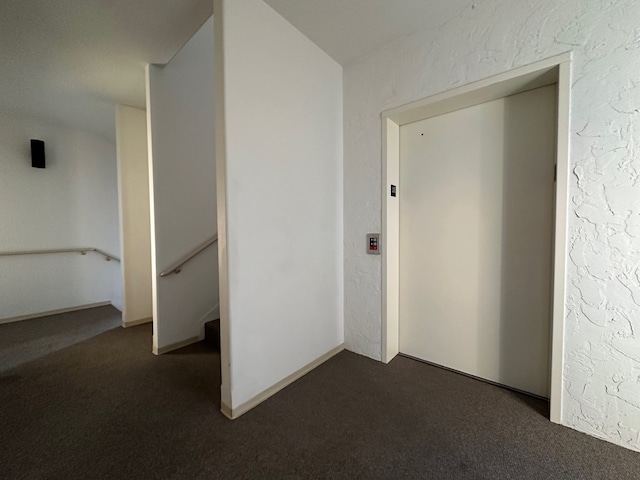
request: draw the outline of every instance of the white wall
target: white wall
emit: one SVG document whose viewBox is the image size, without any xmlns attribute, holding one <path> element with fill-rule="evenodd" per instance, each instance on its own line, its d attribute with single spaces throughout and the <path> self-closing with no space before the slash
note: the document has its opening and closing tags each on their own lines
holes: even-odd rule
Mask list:
<svg viewBox="0 0 640 480">
<path fill-rule="evenodd" d="M 153 201 L 151 214 L 152 230 L 152 269 L 154 281 L 154 350 L 161 353 L 164 348 L 199 337 L 203 331 L 202 323 L 216 317 L 218 304 L 217 253 L 214 245 L 185 265 L 180 274 L 161 278 L 159 274 L 216 233 L 216 192 L 214 122 L 214 83 L 213 22 L 211 18 L 165 67 L 149 65 L 147 79 L 147 107 L 149 131 L 151 189 Z"/>
<path fill-rule="evenodd" d="M 637 155 L 640 127 L 640 44 L 637 26 L 640 22 L 640 11 L 636 1 L 549 0 L 537 2 L 486 0 L 476 2 L 459 17 L 436 29 L 415 34 L 377 51 L 350 65 L 345 71 L 345 248 L 346 342 L 349 350 L 380 359 L 380 258 L 365 255 L 361 242 L 367 232 L 380 230 L 381 132 L 379 112 L 566 51 L 573 51 L 573 84 L 571 98 L 571 190 L 570 235 L 565 352 L 563 422 L 569 426 L 639 451 L 640 443 L 640 252 L 637 246 L 640 229 L 640 192 L 637 180 L 640 166 Z"/>
<path fill-rule="evenodd" d="M 93 133 L 49 123 L 33 118 L 21 118 L 0 114 L 0 251 L 30 250 L 78 247 L 95 247 L 119 256 L 119 239 L 115 144 Z M 10 257 L 0 257 L 0 320 L 102 302 L 110 301 L 120 308 L 122 299 L 119 262 L 106 262 L 102 256 L 90 252 L 85 256 L 78 254 L 65 254 Z M 31 168 L 30 138 L 44 139 L 47 163 L 46 169 Z"/>
<path fill-rule="evenodd" d="M 120 215 L 120 227 L 122 251 L 121 262 L 123 293 L 123 303 L 122 320 L 124 325 L 152 318 L 151 238 L 150 223 L 149 168 L 147 142 L 146 111 L 120 104 L 116 110 L 116 135 L 118 170 L 118 184 Z"/>
<path fill-rule="evenodd" d="M 220 233 L 226 225 L 226 236 L 221 244 L 221 264 L 228 260 L 228 278 L 221 278 L 229 292 L 228 305 L 223 295 L 221 317 L 224 336 L 230 328 L 230 346 L 223 348 L 223 368 L 230 363 L 230 385 L 223 384 L 223 400 L 233 410 L 343 343 L 342 192 L 342 68 L 261 0 L 215 1 L 216 30 L 222 28 L 221 55 L 224 61 L 219 79 L 224 78 L 224 84 L 218 91 L 224 123 L 217 132 L 225 140 L 226 156 L 218 159 L 226 173 L 222 198 L 226 201 L 226 220 L 221 216 Z"/>
</svg>

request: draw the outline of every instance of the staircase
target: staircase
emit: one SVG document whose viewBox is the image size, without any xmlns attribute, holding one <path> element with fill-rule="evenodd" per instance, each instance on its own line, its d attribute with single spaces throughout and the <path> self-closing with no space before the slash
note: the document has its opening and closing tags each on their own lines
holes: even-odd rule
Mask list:
<svg viewBox="0 0 640 480">
<path fill-rule="evenodd" d="M 217 320 L 210 321 L 204 324 L 205 333 L 205 337 L 204 341 L 213 346 L 217 350 L 215 351 L 220 351 L 220 319 L 215 319 Z"/>
</svg>

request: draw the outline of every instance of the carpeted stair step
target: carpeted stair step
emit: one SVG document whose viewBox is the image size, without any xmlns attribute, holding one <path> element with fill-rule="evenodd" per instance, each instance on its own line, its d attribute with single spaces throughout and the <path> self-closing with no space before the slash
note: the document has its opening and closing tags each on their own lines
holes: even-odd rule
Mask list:
<svg viewBox="0 0 640 480">
<path fill-rule="evenodd" d="M 219 352 L 220 348 L 220 318 L 212 321 L 207 322 L 204 326 L 205 330 L 205 341 L 215 347 Z"/>
</svg>

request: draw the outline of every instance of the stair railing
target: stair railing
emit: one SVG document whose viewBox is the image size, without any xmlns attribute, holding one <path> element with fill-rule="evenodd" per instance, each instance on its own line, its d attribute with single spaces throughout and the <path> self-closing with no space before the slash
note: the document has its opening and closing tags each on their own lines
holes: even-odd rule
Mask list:
<svg viewBox="0 0 640 480">
<path fill-rule="evenodd" d="M 215 235 L 201 244 L 172 265 L 164 271 L 160 273 L 160 277 L 165 277 L 172 274 L 176 274 L 180 273 L 183 266 L 210 246 L 218 242 L 218 237 L 219 236 Z"/>
<path fill-rule="evenodd" d="M 5 256 L 12 256 L 35 255 L 50 254 L 73 253 L 80 253 L 81 255 L 85 255 L 89 252 L 94 252 L 104 256 L 106 261 L 114 260 L 120 262 L 121 259 L 100 249 L 91 247 L 86 248 L 74 248 L 56 249 L 34 250 L 16 251 L 0 252 L 0 257 Z"/>
</svg>

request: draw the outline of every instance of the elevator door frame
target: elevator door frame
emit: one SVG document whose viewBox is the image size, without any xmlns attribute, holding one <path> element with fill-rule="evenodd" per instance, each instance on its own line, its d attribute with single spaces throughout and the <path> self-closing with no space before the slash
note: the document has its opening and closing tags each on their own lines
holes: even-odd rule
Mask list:
<svg viewBox="0 0 640 480">
<path fill-rule="evenodd" d="M 402 187 L 399 183 L 400 149 L 400 126 L 548 85 L 557 85 L 557 100 L 556 173 L 553 251 L 553 279 L 551 323 L 551 353 L 550 420 L 555 423 L 562 423 L 562 404 L 563 388 L 562 384 L 567 248 L 568 242 L 569 134 L 571 52 L 522 67 L 424 99 L 383 112 L 382 120 L 382 231 L 384 242 L 382 252 L 382 360 L 388 364 L 399 352 L 399 197 L 390 196 L 391 184 L 397 187 L 398 195 L 402 195 Z"/>
</svg>

